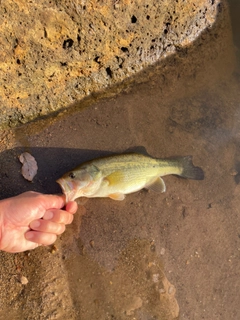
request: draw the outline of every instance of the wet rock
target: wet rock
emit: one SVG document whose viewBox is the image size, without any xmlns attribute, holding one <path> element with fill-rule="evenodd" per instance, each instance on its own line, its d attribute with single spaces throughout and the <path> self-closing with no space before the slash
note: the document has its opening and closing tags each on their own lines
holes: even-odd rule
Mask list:
<svg viewBox="0 0 240 320">
<path fill-rule="evenodd" d="M 37 1 L 26 2 L 9 0 L 1 2 L 0 10 L 3 23 L 0 26 L 0 48 L 1 52 L 0 63 L 0 95 L 1 103 L 0 126 L 4 124 L 13 125 L 26 122 L 31 119 L 51 113 L 62 109 L 94 92 L 98 92 L 114 84 L 118 83 L 146 67 L 189 44 L 197 38 L 204 29 L 213 25 L 219 9 L 220 0 L 213 1 L 205 0 L 196 1 L 172 0 L 165 1 L 151 0 L 147 2 L 127 0 L 121 1 L 71 1 L 67 0 L 59 2 Z"/>
<path fill-rule="evenodd" d="M 21 276 L 19 280 L 21 284 L 25 285 L 28 284 L 28 280 L 25 276 Z"/>
</svg>

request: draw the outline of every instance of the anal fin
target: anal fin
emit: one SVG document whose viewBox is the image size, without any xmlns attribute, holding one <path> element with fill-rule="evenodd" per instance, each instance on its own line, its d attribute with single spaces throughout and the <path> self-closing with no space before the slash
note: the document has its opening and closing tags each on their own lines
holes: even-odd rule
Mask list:
<svg viewBox="0 0 240 320">
<path fill-rule="evenodd" d="M 76 199 L 76 203 L 77 201 L 78 205 L 82 205 L 82 206 L 86 204 L 89 199 L 90 198 L 84 197 L 78 197 L 80 198 Z"/>
</svg>

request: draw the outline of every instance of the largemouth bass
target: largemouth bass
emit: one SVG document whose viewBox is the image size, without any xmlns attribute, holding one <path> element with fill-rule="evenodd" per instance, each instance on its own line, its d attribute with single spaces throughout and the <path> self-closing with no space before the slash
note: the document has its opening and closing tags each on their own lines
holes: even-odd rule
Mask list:
<svg viewBox="0 0 240 320">
<path fill-rule="evenodd" d="M 115 200 L 123 200 L 126 194 L 132 193 L 140 190 L 144 188 L 159 192 L 166 192 L 166 185 L 161 177 L 172 174 L 191 179 L 200 180 L 204 179 L 204 174 L 202 169 L 193 165 L 191 156 L 179 157 L 172 159 L 158 159 L 148 156 L 140 154 L 121 154 L 97 159 L 86 162 L 80 165 L 71 171 L 63 175 L 57 182 L 61 186 L 62 190 L 66 197 L 66 202 L 74 200 L 80 197 L 108 197 Z"/>
</svg>

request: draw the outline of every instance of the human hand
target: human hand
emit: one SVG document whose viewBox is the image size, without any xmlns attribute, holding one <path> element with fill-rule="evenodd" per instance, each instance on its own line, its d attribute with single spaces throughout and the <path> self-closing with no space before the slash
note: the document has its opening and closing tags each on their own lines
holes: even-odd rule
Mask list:
<svg viewBox="0 0 240 320">
<path fill-rule="evenodd" d="M 62 234 L 65 230 L 65 225 L 70 224 L 73 219 L 73 215 L 77 210 L 77 203 L 73 201 L 66 204 L 66 208 L 62 209 L 65 204 L 64 196 L 54 195 L 46 195 L 39 193 L 30 191 L 11 198 L 5 199 L 0 201 L 0 250 L 2 250 L 13 253 L 34 249 L 40 245 L 49 245 L 55 242 L 58 235 Z"/>
</svg>

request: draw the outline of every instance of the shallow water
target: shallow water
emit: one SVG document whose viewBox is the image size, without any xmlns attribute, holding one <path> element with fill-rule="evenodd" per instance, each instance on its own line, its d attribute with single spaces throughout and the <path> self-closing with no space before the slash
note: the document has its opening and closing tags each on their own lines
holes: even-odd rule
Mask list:
<svg viewBox="0 0 240 320">
<path fill-rule="evenodd" d="M 164 157 L 180 155 L 192 155 L 194 163 L 205 170 L 205 181 L 190 181 L 171 176 L 164 178 L 168 190 L 164 194 L 142 191 L 127 196 L 123 203 L 107 199 L 91 199 L 85 204 L 86 212 L 81 205 L 73 223 L 52 248 L 39 248 L 30 253 L 12 255 L 1 252 L 1 291 L 0 296 L 2 307 L 0 319 L 11 313 L 13 319 L 141 319 L 176 319 L 179 311 L 179 319 L 215 319 L 228 320 L 240 318 L 238 288 L 240 264 L 239 196 L 240 158 L 240 112 L 239 25 L 237 12 L 239 1 L 231 1 L 231 17 L 233 24 L 233 39 L 228 13 L 223 6 L 213 30 L 204 32 L 191 47 L 181 49 L 178 53 L 142 74 L 147 79 L 144 83 L 125 87 L 124 92 L 115 97 L 97 101 L 86 109 L 84 103 L 79 103 L 69 112 L 64 112 L 56 117 L 37 121 L 11 131 L 2 132 L 2 151 L 0 155 L 2 198 L 27 190 L 53 193 L 61 190 L 55 182 L 62 174 L 83 161 L 103 155 L 144 146 L 153 157 Z M 22 151 L 29 151 L 36 159 L 40 169 L 32 184 L 25 181 L 20 174 L 20 164 L 17 157 Z M 29 282 L 25 287 L 18 280 L 19 275 L 25 275 Z"/>
</svg>

